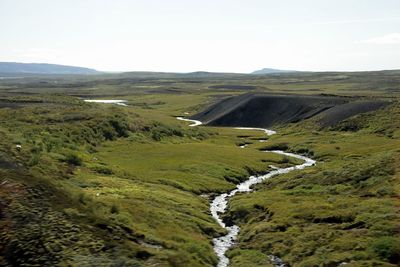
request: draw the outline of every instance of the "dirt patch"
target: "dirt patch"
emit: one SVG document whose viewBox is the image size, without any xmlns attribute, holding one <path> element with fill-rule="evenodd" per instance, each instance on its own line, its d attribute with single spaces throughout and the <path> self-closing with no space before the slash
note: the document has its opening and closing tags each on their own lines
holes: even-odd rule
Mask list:
<svg viewBox="0 0 400 267">
<path fill-rule="evenodd" d="M 0 155 L 0 169 L 9 169 L 14 170 L 18 169 L 18 168 L 17 164 L 12 162 L 5 159 Z"/>
</svg>

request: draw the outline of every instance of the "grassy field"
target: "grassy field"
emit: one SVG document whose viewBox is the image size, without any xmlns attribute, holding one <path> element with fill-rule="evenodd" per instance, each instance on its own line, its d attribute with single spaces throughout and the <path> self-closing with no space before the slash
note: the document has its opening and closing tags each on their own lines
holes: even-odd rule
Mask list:
<svg viewBox="0 0 400 267">
<path fill-rule="evenodd" d="M 258 186 L 256 192 L 235 196 L 230 203 L 229 216 L 242 228 L 237 246 L 228 253 L 233 266 L 269 266 L 268 254 L 277 255 L 292 266 L 336 266 L 346 261 L 349 266 L 396 266 L 400 263 L 399 216 L 400 107 L 398 101 L 399 73 L 334 73 L 206 78 L 170 78 L 106 77 L 85 79 L 77 78 L 29 78 L 16 81 L 0 80 L 0 132 L 0 200 L 0 265 L 11 266 L 216 266 L 217 259 L 212 249 L 212 238 L 224 233 L 209 213 L 209 200 L 218 193 L 233 189 L 237 183 L 252 174 L 268 172 L 269 165 L 284 166 L 299 162 L 261 150 L 282 148 L 317 159 L 315 167 L 274 178 Z M 265 137 L 262 132 L 213 127 L 187 127 L 188 123 L 176 120 L 175 115 L 189 116 L 223 97 L 245 93 L 250 90 L 271 93 L 331 94 L 386 98 L 393 102 L 384 109 L 353 117 L 331 128 L 321 128 L 314 119 L 276 127 L 278 134 L 268 138 L 268 142 L 258 142 Z M 128 107 L 83 102 L 81 98 L 128 99 Z M 231 85 L 247 85 L 244 90 Z M 245 148 L 238 147 L 244 143 L 250 144 Z"/>
<path fill-rule="evenodd" d="M 399 257 L 399 201 L 398 197 L 399 183 L 398 173 L 400 150 L 398 122 L 399 105 L 364 117 L 370 122 L 361 130 L 356 132 L 338 131 L 331 129 L 320 131 L 313 131 L 304 124 L 281 130 L 282 135 L 276 142 L 269 142 L 268 146 L 287 144 L 292 151 L 305 151 L 318 161 L 316 167 L 274 178 L 259 186 L 258 191 L 250 195 L 240 195 L 231 202 L 231 215 L 238 219 L 243 230 L 240 237 L 239 246 L 230 252 L 234 266 L 262 266 L 266 264 L 265 253 L 272 253 L 281 257 L 295 266 L 336 266 L 343 262 L 347 262 L 349 266 L 391 266 L 397 264 Z M 392 114 L 396 119 L 385 125 L 384 121 L 387 114 Z"/>
</svg>

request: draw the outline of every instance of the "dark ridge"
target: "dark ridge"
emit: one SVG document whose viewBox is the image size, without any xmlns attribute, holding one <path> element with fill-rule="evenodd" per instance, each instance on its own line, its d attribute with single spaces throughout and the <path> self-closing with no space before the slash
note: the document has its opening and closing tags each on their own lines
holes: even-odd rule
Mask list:
<svg viewBox="0 0 400 267">
<path fill-rule="evenodd" d="M 356 98 L 343 97 L 326 95 L 279 95 L 257 94 L 248 93 L 243 95 L 226 98 L 217 103 L 212 105 L 201 112 L 193 116 L 193 119 L 200 120 L 205 124 L 213 126 L 236 126 L 259 127 L 268 127 L 279 124 L 293 123 L 308 119 L 317 115 L 322 126 L 331 126 L 336 124 L 341 121 L 357 114 L 375 110 L 389 103 L 380 100 L 374 101 L 361 101 Z"/>
<path fill-rule="evenodd" d="M 0 100 L 0 108 L 19 108 L 24 106 L 20 103 L 16 103 L 11 101 L 6 101 Z"/>
<path fill-rule="evenodd" d="M 240 90 L 254 90 L 258 88 L 256 86 L 248 85 L 212 85 L 214 86 L 209 86 L 210 89 L 223 89 Z"/>
<path fill-rule="evenodd" d="M 321 113 L 321 118 L 318 122 L 324 127 L 333 126 L 342 121 L 348 118 L 358 114 L 376 110 L 385 106 L 389 104 L 389 102 L 376 100 L 377 101 L 363 101 L 347 103 L 342 105 L 336 106 Z"/>
</svg>

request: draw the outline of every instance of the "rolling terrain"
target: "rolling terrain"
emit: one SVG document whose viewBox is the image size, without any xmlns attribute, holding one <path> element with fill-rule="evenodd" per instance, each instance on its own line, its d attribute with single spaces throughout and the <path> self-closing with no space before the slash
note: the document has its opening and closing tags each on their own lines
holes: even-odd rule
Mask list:
<svg viewBox="0 0 400 267">
<path fill-rule="evenodd" d="M 270 254 L 279 257 L 288 266 L 398 266 L 400 262 L 399 168 L 400 164 L 400 71 L 329 73 L 285 73 L 273 75 L 210 75 L 201 74 L 160 76 L 146 73 L 104 74 L 92 76 L 41 76 L 0 80 L 0 266 L 217 266 L 218 258 L 213 249 L 212 240 L 228 233 L 212 216 L 209 205 L 218 195 L 232 190 L 251 175 L 264 175 L 278 168 L 288 168 L 301 164 L 300 160 L 283 154 L 265 153 L 270 150 L 280 150 L 316 160 L 316 165 L 274 177 L 254 186 L 252 194 L 238 193 L 230 199 L 223 220 L 229 225 L 237 225 L 241 229 L 234 245 L 226 254 L 232 266 L 275 266 Z M 229 126 L 266 127 L 278 132 L 267 137 L 264 132 L 247 129 L 235 129 Z M 187 122 L 176 120 L 177 116 L 202 120 L 205 126 L 190 127 Z M 85 102 L 85 100 L 124 100 L 127 106 Z"/>
</svg>

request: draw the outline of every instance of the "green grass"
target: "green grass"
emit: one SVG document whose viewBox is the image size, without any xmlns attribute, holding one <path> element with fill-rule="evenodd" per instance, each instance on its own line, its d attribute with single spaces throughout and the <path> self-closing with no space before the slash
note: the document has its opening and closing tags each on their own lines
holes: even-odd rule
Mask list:
<svg viewBox="0 0 400 267">
<path fill-rule="evenodd" d="M 130 249 L 140 260 L 145 253 L 146 260 L 150 255 L 151 259 L 141 264 L 165 263 L 178 266 L 187 265 L 196 266 L 215 265 L 216 259 L 210 240 L 223 231 L 211 217 L 209 211 L 209 194 L 229 190 L 252 173 L 267 171 L 269 164 L 279 165 L 283 161 L 282 156 L 264 153 L 255 149 L 243 150 L 236 145 L 243 139 L 237 136 L 241 131 L 230 129 L 215 129 L 191 128 L 167 114 L 167 124 L 156 122 L 156 117 L 149 113 L 147 118 L 143 118 L 129 108 L 125 108 L 103 105 L 84 104 L 68 98 L 63 100 L 67 105 L 61 109 L 43 105 L 15 110 L 2 109 L 3 132 L 7 139 L 3 139 L 3 145 L 9 143 L 8 150 L 12 150 L 21 163 L 28 165 L 31 185 L 44 184 L 62 202 L 52 208 L 63 214 L 58 220 L 68 220 L 75 224 L 94 226 L 97 230 L 96 234 L 106 248 L 104 255 L 111 253 L 110 248 L 119 247 L 119 253 L 113 256 L 120 260 L 127 256 L 126 250 Z M 111 240 L 104 234 L 111 229 L 119 241 Z M 70 252 L 64 249 L 56 255 L 65 259 Z M 171 105 L 159 113 L 174 112 Z M 21 151 L 16 151 L 12 144 L 21 144 Z M 258 132 L 251 132 L 255 139 L 263 135 Z M 41 234 L 52 236 L 52 229 Z"/>
<path fill-rule="evenodd" d="M 241 227 L 239 246 L 230 252 L 233 262 L 232 266 L 264 266 L 255 258 L 250 265 L 248 255 L 249 251 L 278 255 L 293 266 L 307 266 L 336 265 L 342 262 L 350 262 L 350 266 L 378 265 L 387 266 L 394 266 L 399 262 L 397 238 L 387 241 L 389 237 L 398 236 L 399 216 L 398 210 L 399 180 L 397 173 L 400 143 L 398 138 L 392 138 L 399 135 L 396 121 L 391 121 L 391 125 L 384 125 L 385 114 L 396 114 L 398 106 L 393 106 L 388 110 L 371 114 L 368 119 L 369 125 L 358 132 L 340 132 L 327 130 L 315 132 L 304 130 L 307 126 L 298 125 L 291 128 L 281 129 L 281 136 L 275 140 L 287 144 L 290 151 L 312 151 L 313 157 L 317 162 L 316 167 L 274 178 L 258 186 L 258 191 L 250 195 L 240 195 L 231 201 L 231 216 L 244 210 L 248 213 L 238 222 Z M 389 132 L 389 136 L 381 131 L 376 135 L 377 122 Z M 275 142 L 270 142 L 267 146 L 273 146 Z"/>
<path fill-rule="evenodd" d="M 119 214 L 114 216 L 119 223 L 144 235 L 146 239 L 174 250 L 180 251 L 179 255 L 190 255 L 203 264 L 215 264 L 215 259 L 210 242 L 211 238 L 222 231 L 209 214 L 209 198 L 201 195 L 209 193 L 223 192 L 234 188 L 234 184 L 248 176 L 249 172 L 261 172 L 267 170 L 269 164 L 278 164 L 283 159 L 279 155 L 263 153 L 257 150 L 247 150 L 243 151 L 225 136 L 220 133 L 203 141 L 190 139 L 170 138 L 159 143 L 149 142 L 140 143 L 126 139 L 107 143 L 93 155 L 97 163 L 106 163 L 107 167 L 111 169 L 113 174 L 105 176 L 94 173 L 89 169 L 81 168 L 69 182 L 73 185 L 85 184 L 84 193 L 97 203 L 101 202 L 108 207 L 113 203 L 118 206 Z M 98 211 L 97 217 L 109 216 L 109 211 Z M 190 262 L 194 266 L 196 262 Z"/>
<path fill-rule="evenodd" d="M 76 266 L 97 262 L 102 266 L 215 266 L 217 259 L 212 249 L 212 238 L 224 233 L 210 215 L 209 202 L 215 194 L 229 190 L 249 175 L 269 171 L 269 165 L 284 166 L 296 164 L 300 161 L 259 150 L 278 148 L 307 155 L 317 160 L 316 166 L 277 177 L 256 186 L 257 191 L 250 194 L 238 194 L 229 202 L 229 212 L 241 229 L 237 245 L 228 253 L 233 266 L 270 266 L 268 254 L 278 255 L 293 266 L 334 266 L 347 261 L 350 266 L 394 266 L 398 264 L 399 207 L 400 110 L 396 96 L 398 73 L 370 74 L 346 73 L 283 75 L 200 79 L 146 79 L 140 80 L 108 78 L 61 79 L 57 85 L 50 81 L 46 84 L 32 78 L 13 85 L 1 80 L 1 100 L 22 104 L 20 109 L 0 109 L 0 173 L 7 186 L 0 186 L 2 235 L 0 241 L 0 263 Z M 392 99 L 394 103 L 385 109 L 351 118 L 331 129 L 322 129 L 311 120 L 291 125 L 277 125 L 278 134 L 267 138 L 267 142 L 258 142 L 265 137 L 262 132 L 213 127 L 187 127 L 188 123 L 176 120 L 175 116 L 191 114 L 222 97 L 244 93 L 238 90 L 209 88 L 210 85 L 243 84 L 256 86 L 258 91 L 276 93 L 327 94 L 375 96 Z M 94 98 L 127 99 L 129 107 L 85 103 L 71 94 Z M 238 146 L 245 143 L 250 145 L 243 149 Z M 15 148 L 17 144 L 23 146 L 20 151 Z"/>
</svg>

